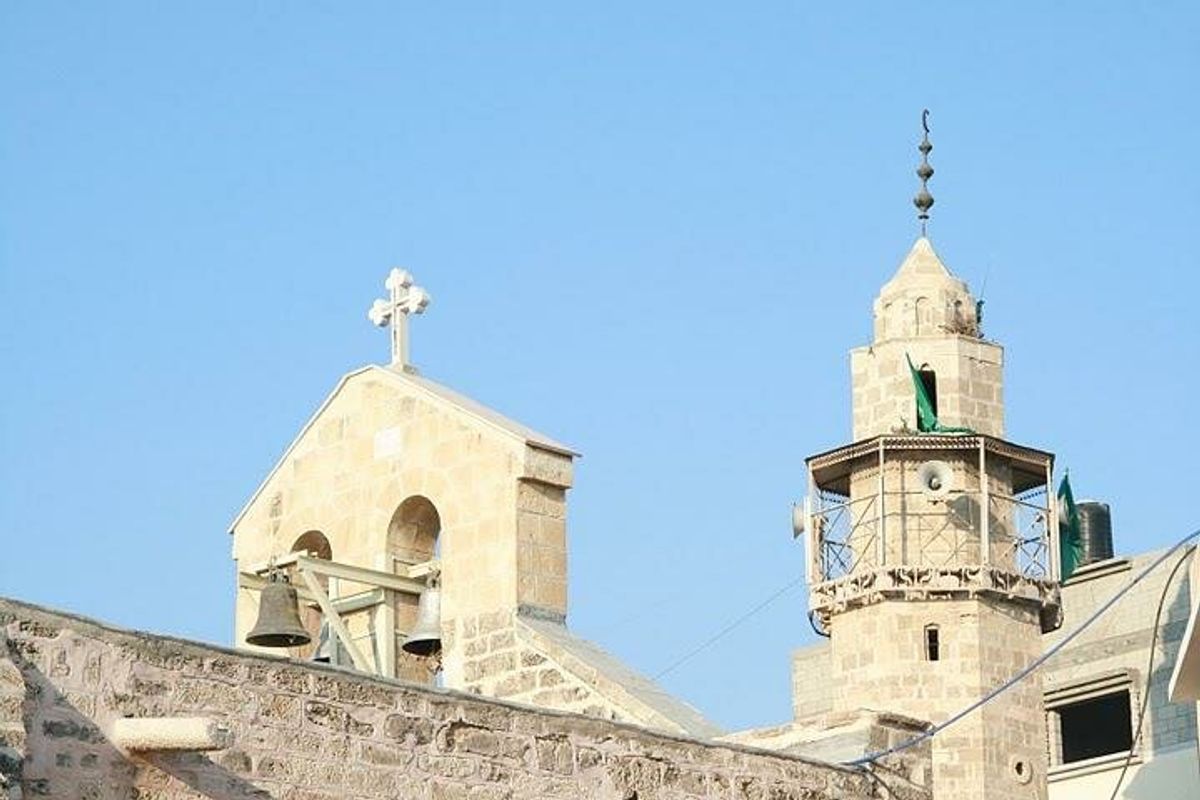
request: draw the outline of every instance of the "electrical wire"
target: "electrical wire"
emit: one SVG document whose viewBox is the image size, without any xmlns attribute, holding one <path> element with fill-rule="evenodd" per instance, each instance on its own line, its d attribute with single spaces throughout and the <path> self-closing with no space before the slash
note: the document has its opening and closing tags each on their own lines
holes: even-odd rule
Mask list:
<svg viewBox="0 0 1200 800">
<path fill-rule="evenodd" d="M 853 760 L 842 762 L 844 766 L 863 768 L 882 758 L 910 748 L 933 737 L 983 706 L 1024 679 L 1061 650 L 1104 614 L 1130 590 L 1178 550 L 1192 540 L 1200 536 L 1200 530 L 1196 530 L 1175 544 L 1156 559 L 1073 630 L 1040 656 L 1009 679 L 943 722 L 932 726 L 920 734 L 886 749 L 872 752 Z"/>
<path fill-rule="evenodd" d="M 1131 765 L 1137 745 L 1141 737 L 1144 720 L 1149 705 L 1155 652 L 1159 638 L 1161 617 L 1171 585 L 1176 575 L 1189 556 L 1196 552 L 1196 545 L 1187 549 L 1174 566 L 1166 580 L 1158 602 L 1153 625 L 1148 661 L 1146 669 L 1146 685 L 1131 742 L 1129 752 L 1124 760 L 1117 782 L 1110 796 L 1110 800 L 1116 800 L 1128 770 Z"/>
<path fill-rule="evenodd" d="M 652 680 L 657 680 L 670 673 L 715 643 L 786 593 L 804 581 L 803 575 L 788 583 L 746 612 L 734 620 L 708 639 L 652 676 Z"/>
</svg>

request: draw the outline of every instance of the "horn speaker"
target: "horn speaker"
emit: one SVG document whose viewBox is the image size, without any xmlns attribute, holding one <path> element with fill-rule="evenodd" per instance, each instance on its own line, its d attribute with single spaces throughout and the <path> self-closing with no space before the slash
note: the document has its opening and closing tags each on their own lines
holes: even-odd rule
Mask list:
<svg viewBox="0 0 1200 800">
<path fill-rule="evenodd" d="M 929 461 L 921 464 L 917 472 L 917 480 L 923 494 L 932 501 L 939 501 L 945 499 L 953 488 L 954 475 L 950 466 L 943 461 Z"/>
</svg>

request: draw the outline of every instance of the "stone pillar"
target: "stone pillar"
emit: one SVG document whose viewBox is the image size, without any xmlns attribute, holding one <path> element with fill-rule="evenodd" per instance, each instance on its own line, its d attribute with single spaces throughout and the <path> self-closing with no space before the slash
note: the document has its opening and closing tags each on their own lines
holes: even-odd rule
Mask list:
<svg viewBox="0 0 1200 800">
<path fill-rule="evenodd" d="M 834 615 L 831 620 L 831 652 L 834 710 L 846 712 L 865 707 L 941 722 L 1004 681 L 1040 655 L 1041 645 L 1037 609 L 992 601 L 932 599 L 928 601 L 883 602 Z M 1046 796 L 1046 750 L 1040 679 L 1036 674 L 933 738 L 934 787 L 936 796 L 970 800 L 1043 800 Z M 925 646 L 925 630 L 931 625 L 939 628 L 939 661 L 929 661 Z"/>
</svg>

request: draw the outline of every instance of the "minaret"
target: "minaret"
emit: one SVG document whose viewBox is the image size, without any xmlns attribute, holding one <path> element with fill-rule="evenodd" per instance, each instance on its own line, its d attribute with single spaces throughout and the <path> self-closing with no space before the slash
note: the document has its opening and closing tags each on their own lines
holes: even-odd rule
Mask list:
<svg viewBox="0 0 1200 800">
<path fill-rule="evenodd" d="M 916 199 L 922 233 L 875 302 L 873 344 L 851 351 L 854 443 L 809 458 L 805 525 L 809 538 L 808 575 L 812 616 L 831 638 L 833 704 L 836 711 L 866 707 L 941 722 L 1003 682 L 1040 654 L 1042 629 L 1058 625 L 1054 511 L 1049 496 L 1053 455 L 1003 440 L 1002 347 L 981 337 L 975 302 L 966 285 L 947 269 L 924 234 L 933 200 L 926 186 L 932 174 L 927 123 Z M 1046 744 L 1040 681 L 1035 674 L 934 738 L 934 796 L 981 800 L 1046 798 Z"/>
</svg>

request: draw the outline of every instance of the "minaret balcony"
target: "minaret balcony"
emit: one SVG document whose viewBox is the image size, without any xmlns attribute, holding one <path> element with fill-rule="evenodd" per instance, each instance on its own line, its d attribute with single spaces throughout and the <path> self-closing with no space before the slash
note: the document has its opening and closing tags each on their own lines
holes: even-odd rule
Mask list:
<svg viewBox="0 0 1200 800">
<path fill-rule="evenodd" d="M 826 625 L 830 615 L 849 608 L 890 600 L 927 600 L 984 597 L 1039 606 L 1045 630 L 1058 626 L 1059 613 L 1057 520 L 1052 491 L 1053 454 L 984 435 L 919 434 L 877 436 L 807 458 L 808 488 L 803 511 L 810 607 L 818 624 Z"/>
</svg>

